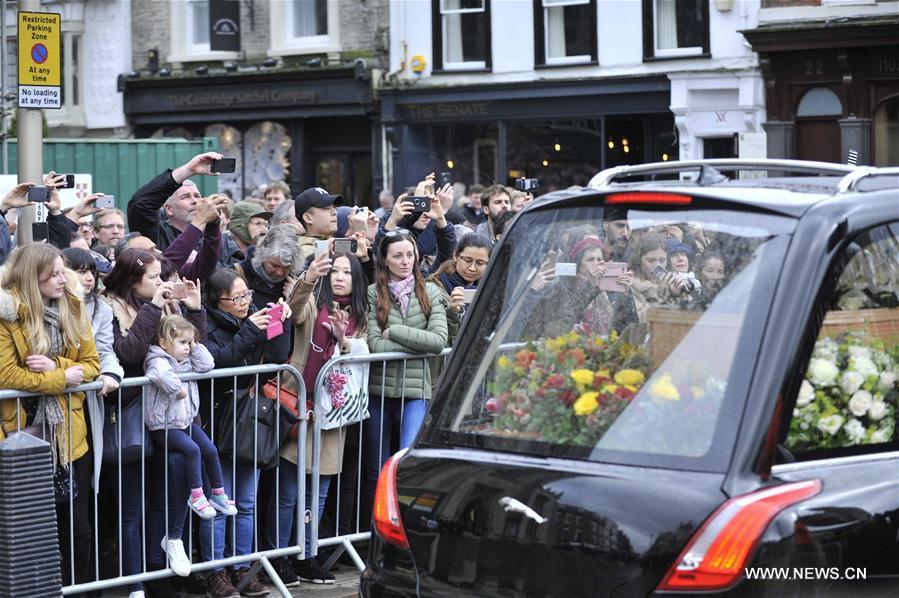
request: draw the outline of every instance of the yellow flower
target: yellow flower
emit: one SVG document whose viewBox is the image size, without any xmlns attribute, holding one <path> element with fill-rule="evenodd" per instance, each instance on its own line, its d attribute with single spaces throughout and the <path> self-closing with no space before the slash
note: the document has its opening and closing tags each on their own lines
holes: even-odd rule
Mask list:
<svg viewBox="0 0 899 598">
<path fill-rule="evenodd" d="M 511 361 L 507 356 L 503 355 L 498 358 L 497 363 L 498 367 L 503 368 L 508 368 L 511 363 Z"/>
<path fill-rule="evenodd" d="M 610 333 L 609 338 L 610 342 L 614 342 L 618 340 L 619 336 L 616 330 L 614 330 Z"/>
<path fill-rule="evenodd" d="M 653 382 L 650 388 L 650 393 L 655 397 L 669 401 L 679 401 L 681 397 L 676 387 L 675 387 L 669 374 L 666 374 L 661 376 Z"/>
<path fill-rule="evenodd" d="M 692 386 L 691 391 L 693 398 L 698 400 L 704 397 L 706 393 L 704 389 L 700 387 L 696 386 Z"/>
<path fill-rule="evenodd" d="M 636 386 L 640 385 L 645 381 L 645 377 L 643 373 L 634 369 L 624 369 L 615 374 L 614 379 L 616 383 L 626 386 Z"/>
<path fill-rule="evenodd" d="M 600 393 L 594 392 L 585 392 L 575 402 L 573 406 L 576 415 L 583 416 L 589 415 L 597 409 L 599 405 L 597 399 Z"/>
<path fill-rule="evenodd" d="M 601 377 L 608 378 L 612 378 L 609 370 L 601 370 L 596 373 Z"/>
<path fill-rule="evenodd" d="M 570 375 L 573 380 L 579 385 L 586 386 L 592 384 L 594 379 L 594 375 L 591 370 L 583 369 L 576 369 L 571 371 Z"/>
<path fill-rule="evenodd" d="M 607 384 L 602 387 L 603 392 L 614 393 L 618 390 L 619 386 L 615 384 Z"/>
<path fill-rule="evenodd" d="M 597 337 L 594 342 L 596 346 L 603 346 L 605 342 L 603 338 L 601 337 Z"/>
<path fill-rule="evenodd" d="M 580 338 L 578 334 L 576 332 L 572 331 L 567 336 L 567 340 L 571 343 L 573 344 L 577 342 Z"/>
<path fill-rule="evenodd" d="M 554 351 L 558 351 L 564 344 L 564 342 L 561 342 L 557 339 L 550 339 L 546 341 L 546 347 L 550 350 Z"/>
</svg>

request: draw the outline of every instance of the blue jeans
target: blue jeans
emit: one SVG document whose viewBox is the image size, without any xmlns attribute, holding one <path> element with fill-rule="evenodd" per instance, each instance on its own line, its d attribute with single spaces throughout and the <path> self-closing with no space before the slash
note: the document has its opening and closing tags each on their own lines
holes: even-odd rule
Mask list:
<svg viewBox="0 0 899 598">
<path fill-rule="evenodd" d="M 143 500 L 145 488 L 142 472 L 144 461 L 139 461 L 122 465 L 121 470 L 121 493 L 119 497 L 117 484 L 114 484 L 121 507 L 121 564 L 123 576 L 142 573 L 141 545 L 142 528 L 141 521 L 145 501 Z M 112 465 L 104 468 L 103 472 L 114 476 L 118 476 L 118 467 Z M 142 589 L 142 584 L 129 584 L 129 592 L 137 591 Z"/>
<path fill-rule="evenodd" d="M 200 535 L 199 539 L 201 556 L 204 561 L 224 558 L 226 537 L 227 537 L 227 556 L 244 555 L 253 552 L 255 502 L 260 470 L 237 462 L 236 469 L 232 469 L 232 464 L 224 460 L 221 464 L 225 491 L 235 502 L 238 511 L 233 526 L 221 512 L 212 520 L 200 519 Z M 233 566 L 237 569 L 250 567 L 250 562 Z"/>
<path fill-rule="evenodd" d="M 278 481 L 278 495 L 272 494 L 269 509 L 268 528 L 267 532 L 269 547 L 284 548 L 290 546 L 291 534 L 293 528 L 298 500 L 298 476 L 297 465 L 282 458 L 279 462 Z M 317 520 L 320 520 L 326 502 L 331 476 L 320 476 L 320 482 Z M 311 558 L 311 524 L 305 524 L 305 558 Z M 312 484 L 310 475 L 306 475 L 306 507 L 311 510 L 311 496 Z M 277 505 L 277 514 L 275 510 Z"/>
<path fill-rule="evenodd" d="M 173 539 L 178 539 L 182 537 L 188 510 L 186 498 L 189 494 L 186 473 L 186 464 L 184 454 L 177 452 L 170 452 L 167 460 L 163 450 L 155 450 L 150 465 L 150 479 L 154 481 L 151 486 L 150 500 L 146 526 L 147 565 L 150 570 L 163 568 L 166 562 L 166 558 L 160 544 L 161 539 L 166 536 Z M 166 465 L 168 469 L 168 497 L 165 491 L 166 477 Z M 168 501 L 168 510 L 166 510 L 166 497 Z M 140 466 L 139 461 L 136 466 Z"/>
<path fill-rule="evenodd" d="M 167 441 L 169 453 L 177 452 L 185 455 L 189 488 L 194 489 L 203 488 L 203 466 L 204 464 L 212 489 L 223 487 L 222 472 L 216 447 L 198 424 L 194 423 L 188 428 L 182 429 L 154 430 L 149 433 L 158 448 L 163 450 Z"/>
<path fill-rule="evenodd" d="M 399 449 L 405 448 L 411 445 L 422 425 L 427 409 L 427 401 L 420 399 L 409 399 L 383 398 L 383 403 L 376 397 L 372 397 L 369 409 L 371 417 L 363 422 L 362 444 L 368 483 L 368 494 L 372 505 L 378 477 L 382 466 L 390 455 L 391 440 L 395 434 L 399 433 Z"/>
</svg>

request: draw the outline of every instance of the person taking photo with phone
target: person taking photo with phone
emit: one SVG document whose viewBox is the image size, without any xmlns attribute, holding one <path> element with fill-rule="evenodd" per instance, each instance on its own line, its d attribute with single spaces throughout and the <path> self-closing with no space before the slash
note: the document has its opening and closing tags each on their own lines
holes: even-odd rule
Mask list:
<svg viewBox="0 0 899 598">
<path fill-rule="evenodd" d="M 454 338 L 462 319 L 466 307 L 471 301 L 480 281 L 486 270 L 492 249 L 489 239 L 477 233 L 472 233 L 463 237 L 455 248 L 452 258 L 442 263 L 427 281 L 437 284 L 445 293 L 445 301 L 447 305 L 447 321 L 450 340 Z"/>
<path fill-rule="evenodd" d="M 223 268 L 216 271 L 206 282 L 204 299 L 208 321 L 208 348 L 218 369 L 272 363 L 285 363 L 290 355 L 291 327 L 290 321 L 292 314 L 290 307 L 280 300 L 283 307 L 281 316 L 286 332 L 268 340 L 266 331 L 272 322 L 268 307 L 260 307 L 254 301 L 254 291 L 248 287 L 245 279 L 232 269 Z M 226 534 L 226 520 L 222 513 L 213 521 L 200 521 L 200 552 L 204 561 L 251 553 L 253 549 L 255 509 L 259 470 L 225 456 L 222 460 L 225 491 L 234 499 L 238 512 L 236 518 L 236 534 Z M 211 412 L 225 419 L 216 422 L 217 428 L 223 425 L 232 426 L 231 415 L 227 410 L 236 388 L 239 395 L 250 401 L 250 394 L 261 392 L 256 386 L 256 375 L 239 376 L 235 382 L 232 378 L 219 378 L 214 383 L 215 404 Z M 232 595 L 234 588 L 225 570 L 218 569 L 208 572 L 205 580 L 209 594 L 215 596 Z M 268 594 L 267 589 L 254 577 L 248 581 L 245 591 L 248 596 L 263 596 Z M 242 563 L 234 567 L 238 580 L 248 573 L 250 563 Z M 209 408 L 201 405 L 201 415 L 210 414 Z M 201 384 L 201 389 L 208 389 L 208 384 Z"/>
</svg>

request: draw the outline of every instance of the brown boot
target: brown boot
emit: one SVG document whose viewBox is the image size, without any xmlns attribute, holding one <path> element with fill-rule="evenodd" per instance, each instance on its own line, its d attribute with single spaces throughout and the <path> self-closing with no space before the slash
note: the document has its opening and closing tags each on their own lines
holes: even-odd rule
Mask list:
<svg viewBox="0 0 899 598">
<path fill-rule="evenodd" d="M 248 582 L 240 592 L 242 596 L 249 597 L 265 597 L 270 595 L 270 590 L 258 580 L 257 576 L 254 575 Z M 244 568 L 234 572 L 235 585 L 239 586 L 241 581 L 249 574 L 249 569 Z"/>
<path fill-rule="evenodd" d="M 210 598 L 241 598 L 240 593 L 237 592 L 231 582 L 227 573 L 223 570 L 207 572 L 205 579 L 206 583 L 207 595 Z"/>
</svg>

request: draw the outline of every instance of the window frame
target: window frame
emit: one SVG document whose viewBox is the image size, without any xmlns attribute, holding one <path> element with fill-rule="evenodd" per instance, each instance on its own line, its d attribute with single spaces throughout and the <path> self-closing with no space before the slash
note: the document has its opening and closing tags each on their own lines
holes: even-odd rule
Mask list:
<svg viewBox="0 0 899 598">
<path fill-rule="evenodd" d="M 193 11 L 193 6 L 196 0 L 170 0 L 170 51 L 167 62 L 173 63 L 196 62 L 214 60 L 237 60 L 241 53 L 237 51 L 212 51 L 209 42 L 202 44 L 194 44 L 193 33 L 194 18 Z"/>
<path fill-rule="evenodd" d="M 710 47 L 710 17 L 709 2 L 705 0 L 701 2 L 702 13 L 704 21 L 702 36 L 702 45 L 685 48 L 678 48 L 670 50 L 657 50 L 656 45 L 655 9 L 657 0 L 642 0 L 643 18 L 643 38 L 644 62 L 663 60 L 672 60 L 688 58 L 711 58 Z"/>
<path fill-rule="evenodd" d="M 484 61 L 460 62 L 447 63 L 444 59 L 444 44 L 442 0 L 431 0 L 432 14 L 432 52 L 433 62 L 432 73 L 487 72 L 492 72 L 492 43 L 491 0 L 483 0 L 483 10 L 469 9 L 460 9 L 449 14 L 477 13 L 483 11 L 485 20 L 486 37 L 485 41 L 486 55 Z"/>
<path fill-rule="evenodd" d="M 49 127 L 84 127 L 86 122 L 85 108 L 84 47 L 84 31 L 83 24 L 77 23 L 70 27 L 65 25 L 61 34 L 61 57 L 63 70 L 62 75 L 63 100 L 59 109 L 50 109 L 46 111 L 47 123 Z M 73 65 L 73 48 L 76 44 L 76 39 L 78 48 L 77 57 L 77 63 Z M 17 38 L 11 37 L 13 43 Z M 76 85 L 77 78 L 77 89 L 73 89 Z"/>
<path fill-rule="evenodd" d="M 302 36 L 294 36 L 294 10 L 295 0 L 271 2 L 269 11 L 270 27 L 270 45 L 267 55 L 271 57 L 338 52 L 342 51 L 340 40 L 340 5 L 339 0 L 325 0 L 327 9 L 327 31 L 326 35 Z"/>
<path fill-rule="evenodd" d="M 534 51 L 535 68 L 545 68 L 588 65 L 598 65 L 597 0 L 560 0 L 548 6 L 544 4 L 546 0 L 534 0 L 533 4 L 534 16 Z M 590 8 L 590 55 L 581 55 L 558 58 L 551 58 L 546 55 L 546 11 L 551 8 L 587 4 Z"/>
<path fill-rule="evenodd" d="M 832 260 L 828 265 L 800 343 L 797 347 L 796 364 L 782 384 L 780 396 L 784 398 L 784 409 L 775 424 L 777 444 L 786 448 L 786 443 L 801 385 L 804 380 L 827 314 L 827 307 L 849 262 L 845 255 L 850 246 L 857 243 L 860 237 L 880 228 L 899 228 L 899 220 L 884 220 L 848 235 L 834 251 Z M 893 445 L 883 449 L 881 444 L 862 444 L 847 446 L 812 449 L 798 453 L 790 451 L 793 461 L 776 462 L 771 465 L 772 471 L 798 469 L 817 466 L 821 464 L 846 460 L 891 458 L 899 454 L 899 437 L 894 433 Z"/>
</svg>

